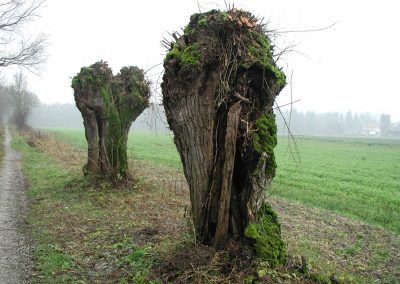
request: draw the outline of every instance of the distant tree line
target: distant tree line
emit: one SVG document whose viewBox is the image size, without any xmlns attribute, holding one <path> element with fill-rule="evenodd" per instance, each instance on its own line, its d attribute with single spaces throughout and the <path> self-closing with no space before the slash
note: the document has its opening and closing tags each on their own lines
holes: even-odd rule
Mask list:
<svg viewBox="0 0 400 284">
<path fill-rule="evenodd" d="M 83 128 L 83 122 L 82 117 L 78 109 L 72 104 L 50 104 L 40 103 L 33 111 L 28 121 L 29 125 L 33 127 L 60 127 L 79 128 Z"/>
<path fill-rule="evenodd" d="M 33 109 L 32 114 L 28 120 L 28 124 L 33 127 L 60 127 L 83 128 L 83 120 L 81 114 L 74 104 L 67 103 L 61 104 L 50 104 L 40 103 L 37 107 Z M 149 130 L 150 129 L 156 130 L 162 132 L 168 131 L 163 110 L 159 105 L 153 104 L 142 113 L 134 122 L 132 126 L 133 129 Z"/>
<path fill-rule="evenodd" d="M 377 128 L 381 128 L 381 121 L 383 117 L 383 123 L 390 124 L 390 116 L 366 112 L 362 113 L 353 112 L 349 111 L 345 113 L 337 112 L 330 112 L 320 113 L 312 111 L 300 111 L 295 109 L 291 110 L 282 110 L 282 115 L 276 110 L 276 121 L 279 135 L 287 135 L 288 131 L 284 119 L 290 127 L 291 133 L 297 135 L 319 135 L 323 136 L 348 135 L 370 135 L 370 132 Z M 28 123 L 35 127 L 83 127 L 82 118 L 79 112 L 73 104 L 39 104 L 33 111 Z M 167 131 L 166 120 L 163 108 L 157 105 L 153 105 L 144 111 L 133 124 L 133 128 L 138 129 L 151 129 L 159 131 Z"/>
<path fill-rule="evenodd" d="M 292 111 L 288 110 L 282 110 L 282 114 L 276 111 L 276 121 L 280 135 L 288 135 L 288 125 L 292 134 L 299 135 L 372 135 L 379 135 L 380 122 L 381 116 L 376 114 L 364 112 L 365 113 L 358 113 L 349 111 L 345 113 L 333 112 L 320 113 L 312 111 L 300 111 L 293 109 Z"/>
</svg>

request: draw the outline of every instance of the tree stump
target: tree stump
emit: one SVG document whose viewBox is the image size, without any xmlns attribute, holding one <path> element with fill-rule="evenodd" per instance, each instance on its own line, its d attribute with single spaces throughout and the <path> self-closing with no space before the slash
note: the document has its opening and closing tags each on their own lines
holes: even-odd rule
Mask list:
<svg viewBox="0 0 400 284">
<path fill-rule="evenodd" d="M 101 175 L 108 178 L 114 179 L 127 177 L 128 162 L 127 157 L 127 142 L 129 130 L 133 121 L 149 106 L 149 98 L 150 94 L 148 81 L 145 80 L 143 71 L 136 67 L 123 67 L 117 75 L 113 76 L 112 71 L 104 61 L 100 61 L 88 67 L 83 67 L 79 73 L 73 78 L 72 83 L 76 105 L 82 114 L 85 130 L 85 134 L 88 145 L 88 159 L 87 163 L 84 167 L 85 174 Z"/>
<path fill-rule="evenodd" d="M 285 255 L 285 249 L 280 234 L 280 226 L 275 213 L 265 202 L 265 194 L 275 174 L 276 163 L 273 150 L 277 143 L 275 117 L 272 109 L 275 98 L 286 84 L 286 77 L 274 61 L 271 42 L 264 32 L 264 27 L 249 12 L 233 9 L 226 12 L 214 10 L 193 15 L 183 34 L 173 43 L 164 60 L 165 71 L 162 85 L 163 101 L 169 126 L 174 134 L 174 140 L 182 161 L 185 175 L 190 188 L 191 212 L 197 240 L 222 250 L 230 239 L 236 239 L 251 245 L 259 256 L 275 263 L 283 262 Z"/>
</svg>

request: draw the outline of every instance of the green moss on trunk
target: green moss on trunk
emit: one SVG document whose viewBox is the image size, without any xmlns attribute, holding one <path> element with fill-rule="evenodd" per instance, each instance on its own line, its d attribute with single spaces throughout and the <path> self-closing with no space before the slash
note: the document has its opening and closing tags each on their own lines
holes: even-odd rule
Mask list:
<svg viewBox="0 0 400 284">
<path fill-rule="evenodd" d="M 178 44 L 174 44 L 172 49 L 168 53 L 165 60 L 176 59 L 180 61 L 182 65 L 193 65 L 198 63 L 201 56 L 201 53 L 199 52 L 200 46 L 199 44 L 195 44 L 188 46 L 182 50 L 181 49 Z"/>
<path fill-rule="evenodd" d="M 265 161 L 267 165 L 266 167 L 267 175 L 275 176 L 276 167 L 277 167 L 274 153 L 274 149 L 277 144 L 277 127 L 275 121 L 275 115 L 272 113 L 265 113 L 259 117 L 256 121 L 256 131 L 254 135 L 253 144 L 253 148 L 261 157 L 261 161 Z"/>
<path fill-rule="evenodd" d="M 272 207 L 268 204 L 263 204 L 258 213 L 258 217 L 259 219 L 257 223 L 253 223 L 248 225 L 245 231 L 245 236 L 250 239 L 253 243 L 258 257 L 268 262 L 273 266 L 285 263 L 286 261 L 286 248 L 284 243 L 281 237 L 281 227 L 276 214 L 272 209 Z"/>
</svg>

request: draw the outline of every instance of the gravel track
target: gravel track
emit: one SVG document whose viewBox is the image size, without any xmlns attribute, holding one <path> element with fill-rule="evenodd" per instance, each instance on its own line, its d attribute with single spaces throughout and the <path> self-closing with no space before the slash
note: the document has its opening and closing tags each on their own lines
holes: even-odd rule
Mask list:
<svg viewBox="0 0 400 284">
<path fill-rule="evenodd" d="M 5 126 L 4 156 L 0 171 L 0 284 L 17 283 L 29 283 L 29 278 L 31 269 L 29 241 L 25 234 L 26 230 L 23 226 L 26 226 L 24 219 L 27 202 L 26 197 L 26 183 L 21 168 L 21 155 L 11 148 L 11 135 L 8 126 Z"/>
</svg>

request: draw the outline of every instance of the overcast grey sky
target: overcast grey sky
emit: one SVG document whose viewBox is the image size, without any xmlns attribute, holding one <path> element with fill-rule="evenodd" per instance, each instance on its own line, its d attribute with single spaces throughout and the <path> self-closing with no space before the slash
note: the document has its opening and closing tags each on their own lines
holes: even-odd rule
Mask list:
<svg viewBox="0 0 400 284">
<path fill-rule="evenodd" d="M 282 33 L 277 44 L 282 47 L 292 43 L 296 44 L 296 51 L 288 55 L 280 64 L 288 76 L 293 70 L 293 100 L 302 99 L 295 107 L 302 110 L 329 111 L 383 112 L 392 114 L 392 120 L 400 120 L 400 95 L 399 88 L 400 44 L 399 33 L 400 19 L 398 15 L 400 4 L 396 1 L 316 1 L 288 1 L 239 0 L 232 3 L 237 7 L 247 9 L 270 23 L 270 27 L 279 31 L 313 29 L 328 26 L 333 23 L 338 22 L 335 26 L 325 31 L 304 33 Z M 39 96 L 41 101 L 48 103 L 73 103 L 73 94 L 70 85 L 71 79 L 81 68 L 102 59 L 108 62 L 116 74 L 122 66 L 135 65 L 145 70 L 162 62 L 166 50 L 159 44 L 162 38 L 169 38 L 168 32 L 179 30 L 187 24 L 191 14 L 198 12 L 197 0 L 175 1 L 89 0 L 48 0 L 46 6 L 42 10 L 42 17 L 31 28 L 32 32 L 42 31 L 50 35 L 49 58 L 39 77 L 29 75 L 29 88 Z M 223 0 L 206 1 L 198 0 L 203 12 L 215 8 L 224 9 L 225 5 Z M 290 89 L 288 85 L 280 96 L 278 102 L 282 104 L 290 102 Z M 162 71 L 161 66 L 148 74 L 153 74 Z M 156 81 L 157 77 L 153 75 L 152 80 Z"/>
</svg>

